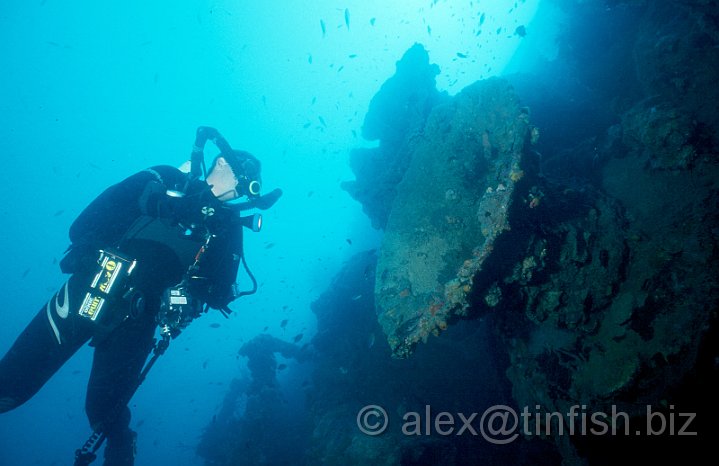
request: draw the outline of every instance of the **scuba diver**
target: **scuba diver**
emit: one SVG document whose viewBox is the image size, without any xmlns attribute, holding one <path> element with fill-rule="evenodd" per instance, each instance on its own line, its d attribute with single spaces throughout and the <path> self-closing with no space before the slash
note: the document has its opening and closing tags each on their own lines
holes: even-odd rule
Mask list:
<svg viewBox="0 0 719 466">
<path fill-rule="evenodd" d="M 95 452 L 106 439 L 104 466 L 130 466 L 134 464 L 136 433 L 131 430 L 128 403 L 156 359 L 191 321 L 212 307 L 227 315 L 232 300 L 257 291 L 257 283 L 244 260 L 242 233 L 244 227 L 260 231 L 261 214 L 242 216 L 241 211 L 270 208 L 283 193 L 278 189 L 261 196 L 261 163 L 250 153 L 233 149 L 214 128 L 200 127 L 197 131 L 189 174 L 171 166 L 156 166 L 135 174 L 106 190 L 87 206 L 69 228 L 71 244 L 60 264 L 62 271 L 72 275 L 39 311 L 0 362 L 0 413 L 9 411 L 29 400 L 74 353 L 89 340 L 94 349 L 93 362 L 87 389 L 85 410 L 94 433 L 82 448 L 76 451 L 75 465 L 87 465 L 95 459 Z M 206 174 L 203 149 L 208 138 L 221 150 Z M 235 283 L 241 262 L 253 285 L 252 290 L 240 291 Z M 230 203 L 241 198 L 247 198 L 243 203 Z M 158 325 L 161 339 L 154 338 Z M 154 347 L 154 356 L 147 361 Z"/>
</svg>

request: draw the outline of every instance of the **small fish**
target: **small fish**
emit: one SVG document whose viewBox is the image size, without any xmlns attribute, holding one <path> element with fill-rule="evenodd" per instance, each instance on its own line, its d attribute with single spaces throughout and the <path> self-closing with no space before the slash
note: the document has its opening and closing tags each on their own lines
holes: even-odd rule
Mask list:
<svg viewBox="0 0 719 466">
<path fill-rule="evenodd" d="M 281 328 L 285 328 L 288 322 L 288 319 L 284 319 L 283 321 L 282 319 L 280 326 Z"/>
<path fill-rule="evenodd" d="M 202 368 L 205 369 L 206 369 L 208 364 L 208 360 L 205 360 L 202 365 Z"/>
<path fill-rule="evenodd" d="M 369 21 L 371 26 L 374 26 L 376 21 L 376 17 L 375 19 L 374 17 L 369 20 L 371 21 Z"/>
<path fill-rule="evenodd" d="M 346 241 L 349 245 L 352 245 L 352 240 L 349 238 L 347 238 Z"/>
<path fill-rule="evenodd" d="M 356 301 L 362 298 L 363 295 L 362 294 L 358 294 L 358 295 L 352 297 L 351 299 L 352 301 Z"/>
<path fill-rule="evenodd" d="M 315 104 L 317 99 L 316 96 L 314 96 L 311 101 L 311 105 L 314 105 Z"/>
<path fill-rule="evenodd" d="M 313 60 L 311 53 L 309 56 L 308 54 L 308 63 L 311 64 L 312 64 Z"/>
<path fill-rule="evenodd" d="M 287 365 L 285 364 L 280 364 L 279 366 L 278 364 L 277 370 L 283 370 L 287 368 Z"/>
<path fill-rule="evenodd" d="M 344 18 L 346 26 L 349 31 L 350 28 L 350 13 L 348 8 L 347 7 L 344 11 Z"/>
<path fill-rule="evenodd" d="M 467 54 L 458 52 L 457 53 L 456 55 L 460 58 L 467 58 Z"/>
<path fill-rule="evenodd" d="M 307 193 L 307 197 L 311 197 L 314 193 L 314 191 L 310 191 Z"/>
<path fill-rule="evenodd" d="M 320 20 L 320 24 L 322 33 L 322 37 L 324 38 L 326 34 L 326 28 L 325 23 L 321 18 Z"/>
<path fill-rule="evenodd" d="M 27 269 L 26 269 L 23 273 L 21 277 L 22 279 L 26 278 L 29 273 L 32 270 L 29 268 Z"/>
<path fill-rule="evenodd" d="M 265 247 L 265 249 L 270 249 L 275 246 L 275 243 L 268 243 Z"/>
<path fill-rule="evenodd" d="M 327 127 L 327 125 L 323 117 L 322 116 L 318 116 L 318 118 L 319 120 L 322 125 L 322 126 Z"/>
<path fill-rule="evenodd" d="M 431 28 L 428 24 L 427 29 L 428 36 L 429 34 L 431 37 Z"/>
<path fill-rule="evenodd" d="M 354 138 L 357 138 L 357 134 L 356 130 L 353 129 L 351 132 Z"/>
<path fill-rule="evenodd" d="M 479 26 L 483 25 L 484 22 L 486 17 L 485 14 L 486 13 L 482 13 L 480 17 Z"/>
<path fill-rule="evenodd" d="M 523 25 L 519 26 L 518 26 L 515 31 L 515 34 L 521 37 L 525 37 L 526 35 L 526 27 Z"/>
<path fill-rule="evenodd" d="M 54 215 L 56 217 L 57 217 L 63 214 L 64 212 L 64 210 L 62 209 L 57 211 L 56 211 Z"/>
<path fill-rule="evenodd" d="M 351 54 L 347 57 L 351 59 L 358 57 L 357 56 L 357 54 Z"/>
<path fill-rule="evenodd" d="M 293 338 L 293 342 L 296 343 L 300 341 L 303 337 L 303 335 L 304 334 L 300 333 Z"/>
<path fill-rule="evenodd" d="M 214 323 L 210 324 L 210 327 L 213 328 L 219 328 L 220 326 L 220 324 L 218 323 Z"/>
<path fill-rule="evenodd" d="M 304 124 L 303 127 L 305 129 L 306 129 L 311 126 L 311 122 L 308 122 Z"/>
<path fill-rule="evenodd" d="M 496 30 L 496 34 L 499 35 L 501 33 L 502 29 L 501 27 Z"/>
<path fill-rule="evenodd" d="M 374 332 L 370 334 L 368 339 L 367 346 L 368 349 L 373 347 L 374 343 L 375 343 L 376 339 L 375 333 Z"/>
</svg>

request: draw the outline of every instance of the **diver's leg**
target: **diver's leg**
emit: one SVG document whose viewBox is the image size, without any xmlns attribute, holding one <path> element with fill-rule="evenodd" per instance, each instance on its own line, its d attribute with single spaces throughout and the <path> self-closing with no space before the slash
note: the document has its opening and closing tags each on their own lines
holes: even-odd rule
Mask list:
<svg viewBox="0 0 719 466">
<path fill-rule="evenodd" d="M 106 436 L 107 442 L 105 450 L 105 466 L 130 466 L 134 464 L 134 453 L 135 433 L 129 428 L 130 412 L 127 406 L 128 399 L 151 350 L 156 325 L 152 319 L 142 315 L 138 320 L 129 320 L 124 322 L 96 347 L 86 401 L 86 411 L 93 430 L 101 430 Z"/>
<path fill-rule="evenodd" d="M 91 328 L 88 322 L 77 314 L 80 302 L 84 296 L 85 284 L 80 276 L 73 276 L 60 289 L 41 309 L 20 335 L 8 352 L 0 362 L 0 413 L 9 411 L 29 400 L 49 379 L 91 336 Z"/>
</svg>

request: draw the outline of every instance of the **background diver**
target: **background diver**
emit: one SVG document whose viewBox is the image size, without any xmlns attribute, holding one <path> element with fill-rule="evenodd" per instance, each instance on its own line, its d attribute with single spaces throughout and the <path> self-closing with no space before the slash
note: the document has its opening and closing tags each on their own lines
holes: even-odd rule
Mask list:
<svg viewBox="0 0 719 466">
<path fill-rule="evenodd" d="M 196 317 L 210 308 L 229 313 L 228 304 L 238 297 L 256 291 L 257 283 L 244 262 L 242 234 L 243 226 L 259 231 L 260 215 L 240 216 L 241 210 L 270 208 L 282 193 L 277 189 L 264 196 L 260 195 L 261 163 L 250 153 L 233 149 L 215 129 L 201 126 L 197 131 L 190 174 L 169 166 L 156 166 L 135 174 L 106 190 L 87 206 L 69 228 L 71 244 L 60 264 L 62 271 L 71 276 L 39 311 L 0 362 L 0 413 L 9 411 L 29 400 L 74 353 L 89 340 L 94 349 L 93 362 L 86 395 L 86 412 L 98 446 L 106 439 L 104 466 L 130 466 L 134 464 L 136 434 L 131 430 L 128 403 L 144 376 L 143 367 L 154 346 L 156 357 Z M 203 147 L 209 138 L 221 151 L 202 180 L 204 168 Z M 241 262 L 253 283 L 252 290 L 239 292 L 234 282 Z M 89 464 L 96 456 L 83 448 L 76 453 L 76 464 Z M 155 331 L 159 324 L 161 339 L 156 346 Z M 246 202 L 235 204 L 228 202 L 245 197 Z"/>
</svg>

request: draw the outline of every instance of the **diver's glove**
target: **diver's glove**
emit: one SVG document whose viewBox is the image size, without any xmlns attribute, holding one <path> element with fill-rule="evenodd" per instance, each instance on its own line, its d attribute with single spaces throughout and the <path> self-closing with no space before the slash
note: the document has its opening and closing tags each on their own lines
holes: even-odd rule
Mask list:
<svg viewBox="0 0 719 466">
<path fill-rule="evenodd" d="M 191 276 L 187 281 L 187 291 L 192 297 L 205 304 L 210 308 L 217 309 L 222 309 L 227 307 L 237 296 L 237 285 L 234 283 L 228 283 L 219 277 L 210 278 L 199 276 Z M 235 273 L 231 273 L 234 279 Z"/>
<path fill-rule="evenodd" d="M 174 223 L 181 224 L 188 227 L 199 224 L 212 215 L 220 208 L 220 202 L 214 197 L 209 189 L 199 190 L 191 194 L 185 194 L 180 192 L 168 190 L 161 183 L 153 181 L 147 185 L 139 201 L 141 212 L 145 215 L 166 219 Z"/>
<path fill-rule="evenodd" d="M 188 227 L 201 224 L 221 210 L 221 203 L 212 195 L 211 191 L 207 190 L 196 193 L 184 195 L 179 197 L 173 197 L 168 195 L 169 201 L 173 211 L 173 217 L 176 221 L 184 226 Z"/>
<path fill-rule="evenodd" d="M 208 139 L 212 141 L 220 149 L 221 153 L 230 153 L 232 150 L 229 144 L 219 132 L 218 130 L 212 127 L 201 126 L 197 128 L 195 141 L 193 151 L 193 153 L 202 153 L 205 144 Z"/>
</svg>

